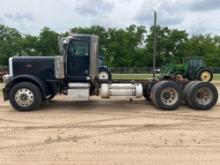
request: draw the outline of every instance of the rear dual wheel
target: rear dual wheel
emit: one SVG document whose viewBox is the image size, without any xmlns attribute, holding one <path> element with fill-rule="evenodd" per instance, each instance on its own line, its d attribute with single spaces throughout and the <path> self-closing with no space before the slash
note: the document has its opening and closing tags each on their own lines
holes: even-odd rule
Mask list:
<svg viewBox="0 0 220 165">
<path fill-rule="evenodd" d="M 201 110 L 208 110 L 212 108 L 217 102 L 218 98 L 218 92 L 216 88 L 213 84 L 206 82 L 195 81 L 188 84 L 185 88 L 183 93 L 186 104 L 190 106 L 191 108 Z"/>
<path fill-rule="evenodd" d="M 153 103 L 160 109 L 165 110 L 174 110 L 178 108 L 181 103 L 182 99 L 182 90 L 180 86 L 175 82 L 171 81 L 161 81 L 154 85 L 153 89 L 152 87 L 152 91 L 151 95 Z"/>
</svg>

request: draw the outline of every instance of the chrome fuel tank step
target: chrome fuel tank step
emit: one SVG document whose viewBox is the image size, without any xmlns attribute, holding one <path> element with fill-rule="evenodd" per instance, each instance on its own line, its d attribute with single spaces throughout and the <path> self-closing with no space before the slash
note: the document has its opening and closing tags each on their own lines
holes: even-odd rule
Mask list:
<svg viewBox="0 0 220 165">
<path fill-rule="evenodd" d="M 67 92 L 68 92 L 68 96 L 70 100 L 75 101 L 88 101 L 90 97 L 90 83 L 69 83 L 68 86 L 69 88 Z"/>
</svg>

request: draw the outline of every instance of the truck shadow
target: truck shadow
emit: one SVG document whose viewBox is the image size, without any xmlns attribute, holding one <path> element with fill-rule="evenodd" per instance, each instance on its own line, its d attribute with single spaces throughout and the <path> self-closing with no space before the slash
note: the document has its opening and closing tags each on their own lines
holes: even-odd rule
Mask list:
<svg viewBox="0 0 220 165">
<path fill-rule="evenodd" d="M 132 101 L 126 100 L 101 100 L 103 101 L 98 100 L 94 100 L 83 102 L 76 102 L 61 100 L 55 100 L 51 101 L 46 104 L 45 104 L 38 110 L 43 111 L 54 111 L 52 110 L 59 111 L 80 111 L 80 112 L 84 111 L 89 112 L 87 111 L 94 112 L 92 111 L 99 112 L 99 111 L 104 112 L 143 112 L 147 111 L 148 112 L 152 111 L 168 113 L 174 113 L 172 112 L 181 113 L 186 113 L 192 111 L 197 111 L 192 109 L 191 109 L 186 105 L 181 105 L 177 110 L 173 111 L 164 111 L 155 107 L 155 105 L 151 102 L 150 102 L 143 99 L 141 100 L 136 100 Z"/>
</svg>

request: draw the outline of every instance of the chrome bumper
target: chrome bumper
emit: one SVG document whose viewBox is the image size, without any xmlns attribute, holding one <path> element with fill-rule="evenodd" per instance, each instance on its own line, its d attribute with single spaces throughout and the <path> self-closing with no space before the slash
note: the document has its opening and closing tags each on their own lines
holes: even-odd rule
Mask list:
<svg viewBox="0 0 220 165">
<path fill-rule="evenodd" d="M 4 75 L 3 77 L 3 81 L 4 83 L 8 83 L 13 77 L 12 75 Z"/>
</svg>

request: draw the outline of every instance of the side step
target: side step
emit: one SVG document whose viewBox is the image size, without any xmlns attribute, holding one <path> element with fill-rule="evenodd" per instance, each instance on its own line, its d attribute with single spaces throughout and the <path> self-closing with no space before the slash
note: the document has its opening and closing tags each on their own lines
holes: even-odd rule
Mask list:
<svg viewBox="0 0 220 165">
<path fill-rule="evenodd" d="M 90 97 L 90 83 L 69 83 L 68 86 L 69 87 L 68 92 L 68 96 L 70 100 L 75 101 L 88 101 Z"/>
</svg>

